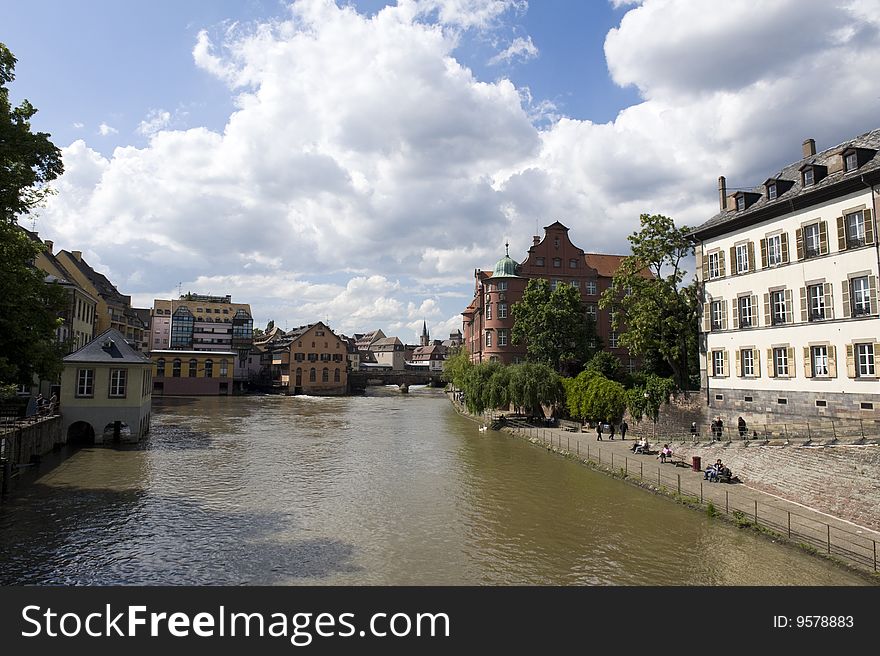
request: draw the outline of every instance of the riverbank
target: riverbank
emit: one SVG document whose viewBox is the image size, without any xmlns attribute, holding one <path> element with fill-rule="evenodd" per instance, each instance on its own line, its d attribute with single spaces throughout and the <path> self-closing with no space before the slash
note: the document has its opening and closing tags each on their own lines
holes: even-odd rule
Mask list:
<svg viewBox="0 0 880 656">
<path fill-rule="evenodd" d="M 558 428 L 534 427 L 513 419 L 501 430 L 566 457 L 574 459 L 591 468 L 657 494 L 663 495 L 715 517 L 732 522 L 743 528 L 750 528 L 774 540 L 791 544 L 869 576 L 872 581 L 878 582 L 880 532 L 870 527 L 801 502 L 785 498 L 754 485 L 752 470 L 733 470 L 743 480 L 742 484 L 710 483 L 704 480 L 702 471 L 692 471 L 690 457 L 683 461 L 677 453 L 678 464 L 660 462 L 654 455 L 637 455 L 630 452 L 634 441 L 609 440 L 597 441 L 595 434 L 571 432 Z M 727 462 L 735 459 L 717 454 L 717 445 L 702 456 L 703 467 L 718 456 Z M 486 419 L 474 417 L 453 400 L 453 405 L 460 414 L 480 423 L 486 423 Z M 756 455 L 760 449 L 774 448 L 750 445 L 752 455 Z"/>
</svg>

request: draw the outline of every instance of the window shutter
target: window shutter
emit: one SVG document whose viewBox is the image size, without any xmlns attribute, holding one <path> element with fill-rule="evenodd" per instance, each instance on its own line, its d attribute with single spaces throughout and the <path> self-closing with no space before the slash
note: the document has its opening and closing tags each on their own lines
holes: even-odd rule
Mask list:
<svg viewBox="0 0 880 656">
<path fill-rule="evenodd" d="M 791 289 L 784 289 L 785 314 L 786 312 L 785 321 L 786 323 L 793 322 L 794 318 L 793 311 L 793 295 Z"/>
<path fill-rule="evenodd" d="M 803 347 L 804 364 L 805 378 L 812 378 L 813 376 L 812 364 L 811 349 L 810 347 Z"/>
<path fill-rule="evenodd" d="M 729 253 L 730 251 L 730 258 L 731 274 L 733 275 L 739 273 L 739 269 L 736 254 L 736 246 L 730 248 Z"/>
<path fill-rule="evenodd" d="M 796 245 L 797 259 L 800 260 L 804 259 L 804 249 L 803 230 L 800 228 L 796 228 Z"/>
<path fill-rule="evenodd" d="M 727 349 L 722 350 L 722 375 L 726 377 L 730 375 L 729 372 L 729 355 Z"/>
<path fill-rule="evenodd" d="M 772 325 L 772 320 L 770 302 L 770 294 L 766 293 L 764 296 L 764 305 L 765 325 L 768 326 Z"/>
<path fill-rule="evenodd" d="M 793 347 L 787 347 L 789 377 L 796 377 L 796 371 L 795 348 Z"/>
<path fill-rule="evenodd" d="M 833 319 L 834 317 L 833 305 L 832 284 L 830 283 L 824 283 L 823 286 L 825 309 L 825 315 L 826 319 Z"/>
<path fill-rule="evenodd" d="M 789 249 L 788 234 L 784 232 L 781 236 L 781 240 L 782 262 L 784 264 L 789 263 L 790 259 L 789 254 Z"/>
<path fill-rule="evenodd" d="M 869 208 L 863 211 L 864 218 L 865 240 L 867 244 L 874 244 L 874 229 L 872 212 Z"/>
<path fill-rule="evenodd" d="M 699 249 L 696 254 L 697 262 L 696 261 L 697 269 L 702 271 L 702 279 L 704 282 L 708 280 L 709 276 L 708 257 L 704 256 Z"/>
<path fill-rule="evenodd" d="M 768 376 L 772 378 L 776 378 L 776 371 L 775 362 L 773 356 L 773 349 L 767 349 L 768 369 Z"/>
<path fill-rule="evenodd" d="M 755 251 L 754 242 L 749 241 L 747 249 L 748 253 L 748 261 L 749 271 L 756 271 L 755 260 Z"/>
<path fill-rule="evenodd" d="M 846 356 L 847 376 L 850 378 L 855 378 L 856 374 L 854 354 L 854 346 L 851 344 L 846 344 Z"/>
<path fill-rule="evenodd" d="M 877 283 L 877 277 L 872 275 L 869 277 L 870 297 L 869 295 L 870 305 L 870 310 L 872 315 L 877 314 L 878 310 Z"/>
<path fill-rule="evenodd" d="M 822 221 L 819 223 L 820 239 L 820 246 L 819 248 L 820 254 L 826 254 L 829 252 L 828 237 L 828 230 L 827 221 Z"/>
<path fill-rule="evenodd" d="M 703 331 L 707 333 L 711 331 L 711 308 L 710 303 L 703 303 Z"/>
<path fill-rule="evenodd" d="M 722 330 L 727 330 L 728 326 L 727 319 L 727 302 L 722 300 L 721 303 L 721 324 Z"/>
<path fill-rule="evenodd" d="M 732 300 L 732 325 L 735 330 L 739 328 L 739 298 Z"/>
<path fill-rule="evenodd" d="M 801 321 L 806 322 L 809 320 L 807 302 L 807 291 L 806 287 L 800 287 L 800 299 Z"/>
<path fill-rule="evenodd" d="M 828 368 L 829 376 L 833 378 L 837 377 L 836 352 L 836 347 L 831 344 L 828 348 Z"/>
<path fill-rule="evenodd" d="M 760 240 L 760 248 L 761 254 L 762 268 L 768 268 L 768 252 L 767 239 L 765 238 Z"/>
<path fill-rule="evenodd" d="M 843 215 L 836 218 L 837 225 L 838 245 L 838 251 L 844 251 L 847 247 L 845 227 L 844 219 Z"/>
<path fill-rule="evenodd" d="M 735 352 L 735 357 L 736 363 L 735 361 L 736 375 L 738 377 L 742 377 L 741 354 L 741 352 L 738 348 Z"/>
<path fill-rule="evenodd" d="M 880 374 L 880 348 L 878 348 L 879 345 L 875 342 L 873 346 L 873 356 L 874 368 L 875 376 Z"/>
<path fill-rule="evenodd" d="M 842 297 L 843 313 L 843 317 L 848 318 L 851 316 L 850 293 L 849 280 L 843 280 L 842 283 Z"/>
<path fill-rule="evenodd" d="M 719 265 L 719 276 L 723 278 L 726 274 L 725 268 L 725 254 L 723 250 L 718 251 Z"/>
<path fill-rule="evenodd" d="M 755 377 L 760 377 L 761 373 L 760 372 L 760 349 L 753 349 L 754 367 L 754 373 Z"/>
<path fill-rule="evenodd" d="M 760 324 L 758 302 L 758 298 L 756 294 L 751 297 L 751 309 L 752 315 L 751 319 L 752 323 L 752 327 L 758 327 Z"/>
</svg>

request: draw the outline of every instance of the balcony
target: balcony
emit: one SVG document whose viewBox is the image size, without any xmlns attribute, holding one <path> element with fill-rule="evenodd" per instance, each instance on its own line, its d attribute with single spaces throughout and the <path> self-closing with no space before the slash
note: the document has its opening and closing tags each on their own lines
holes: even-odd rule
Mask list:
<svg viewBox="0 0 880 656">
<path fill-rule="evenodd" d="M 780 325 L 787 323 L 785 315 L 773 315 L 771 319 L 771 325 L 775 326 Z"/>
<path fill-rule="evenodd" d="M 820 248 L 816 247 L 805 246 L 804 253 L 806 258 L 814 258 L 820 256 Z"/>
<path fill-rule="evenodd" d="M 871 314 L 871 310 L 869 305 L 854 305 L 852 309 L 852 317 L 861 316 L 867 316 Z"/>
<path fill-rule="evenodd" d="M 748 328 L 753 327 L 752 321 L 751 318 L 741 318 L 739 324 L 740 328 Z"/>
<path fill-rule="evenodd" d="M 820 310 L 812 310 L 809 315 L 809 321 L 811 322 L 824 320 L 826 318 L 824 309 Z"/>
<path fill-rule="evenodd" d="M 846 239 L 847 249 L 852 249 L 861 247 L 866 245 L 866 241 L 864 237 L 850 237 Z"/>
<path fill-rule="evenodd" d="M 722 325 L 720 321 L 715 321 L 714 319 L 711 323 L 711 330 L 720 330 L 722 329 Z"/>
</svg>

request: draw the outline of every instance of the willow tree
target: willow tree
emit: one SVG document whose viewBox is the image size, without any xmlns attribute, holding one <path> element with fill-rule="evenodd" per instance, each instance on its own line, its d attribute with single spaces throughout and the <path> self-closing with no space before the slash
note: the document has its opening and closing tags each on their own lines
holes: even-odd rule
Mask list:
<svg viewBox="0 0 880 656">
<path fill-rule="evenodd" d="M 686 285 L 687 266 L 694 251 L 687 227 L 676 227 L 672 219 L 662 215 L 642 214 L 640 218 L 641 229 L 628 237 L 633 254 L 624 258 L 613 278 L 611 286 L 603 292 L 599 306 L 613 311 L 612 327 L 620 333 L 620 344 L 647 362 L 660 361 L 666 365 L 679 388 L 688 389 L 690 374 L 698 369 L 698 289 L 696 281 Z"/>
</svg>

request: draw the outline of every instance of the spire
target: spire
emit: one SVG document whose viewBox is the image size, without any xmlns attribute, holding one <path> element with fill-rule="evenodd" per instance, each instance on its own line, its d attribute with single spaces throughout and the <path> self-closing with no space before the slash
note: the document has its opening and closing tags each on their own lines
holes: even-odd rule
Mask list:
<svg viewBox="0 0 880 656">
<path fill-rule="evenodd" d="M 427 321 L 423 320 L 423 329 L 421 339 L 421 346 L 427 346 L 429 342 L 429 335 L 427 329 L 426 322 Z"/>
</svg>

